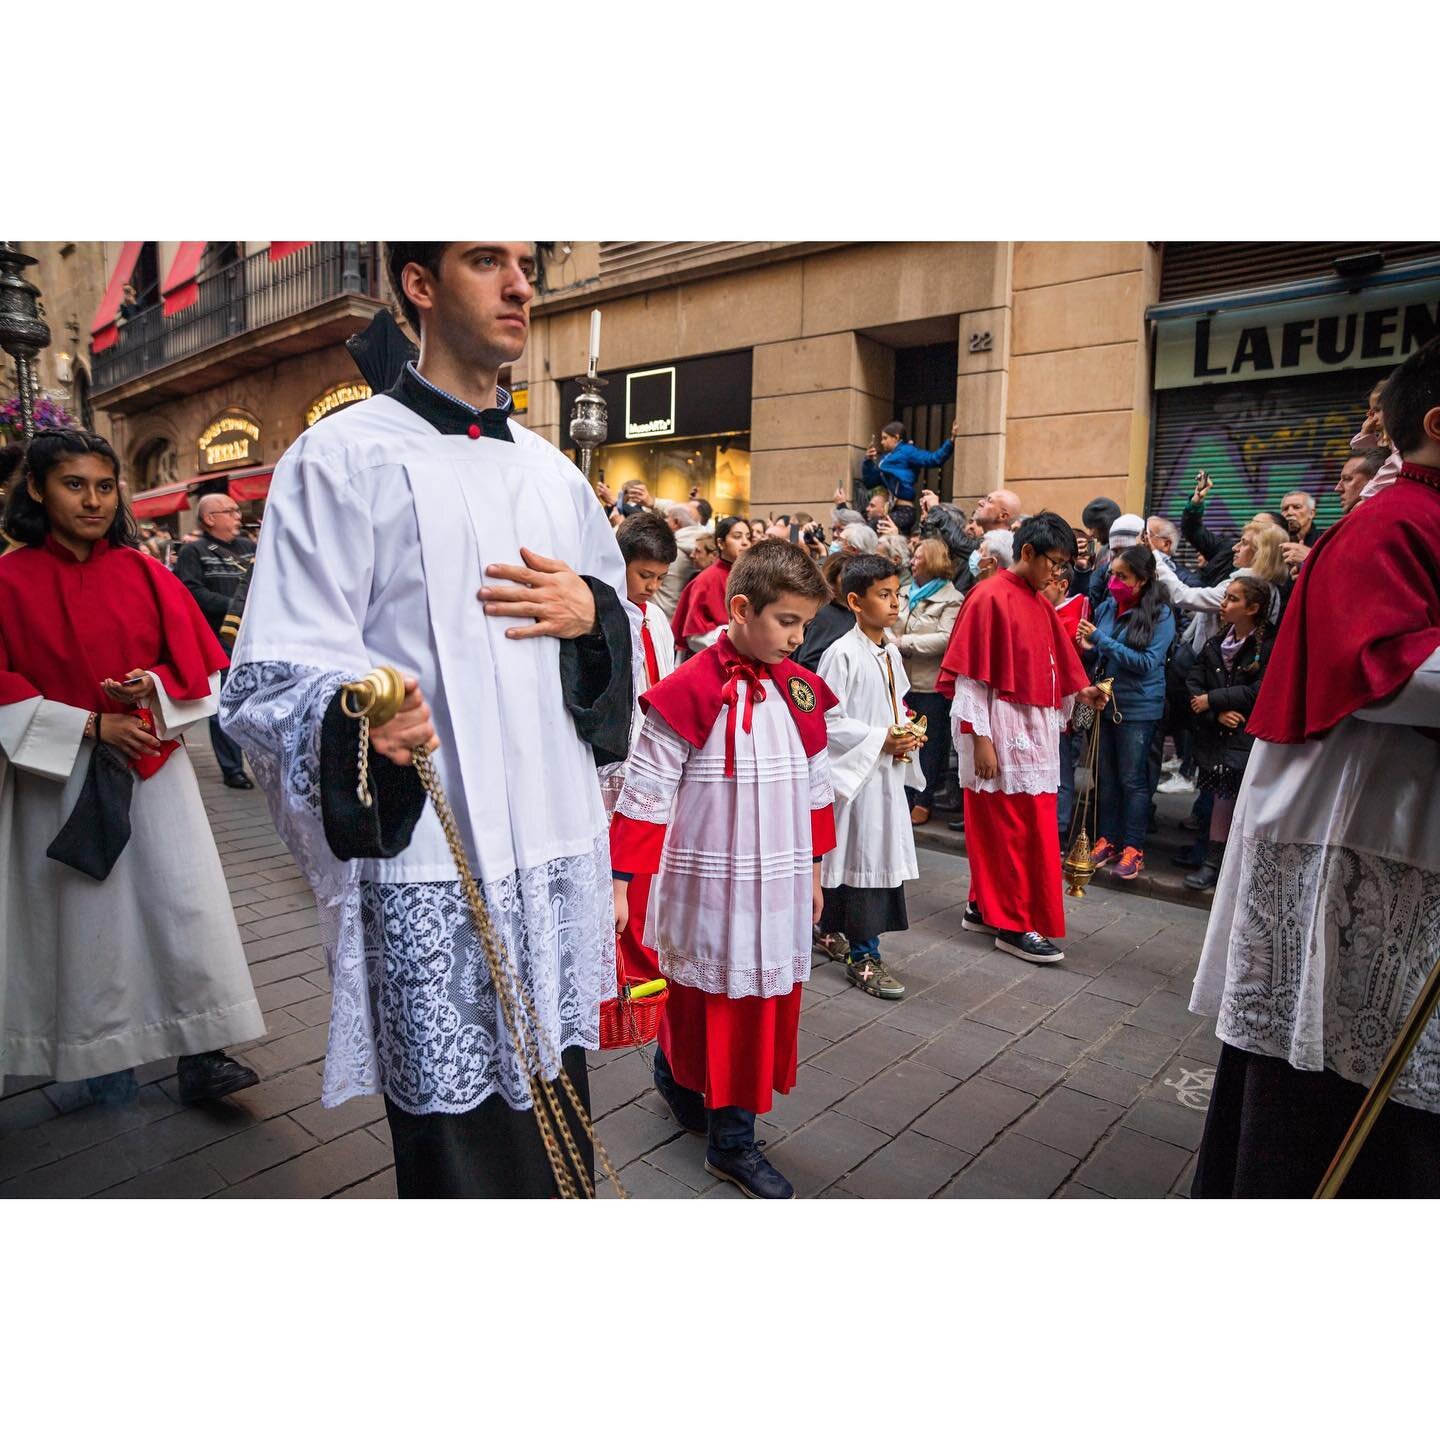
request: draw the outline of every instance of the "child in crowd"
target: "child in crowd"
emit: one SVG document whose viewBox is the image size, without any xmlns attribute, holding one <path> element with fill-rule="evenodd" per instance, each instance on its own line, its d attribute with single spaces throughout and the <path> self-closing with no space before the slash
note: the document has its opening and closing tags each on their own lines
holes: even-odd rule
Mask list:
<svg viewBox="0 0 1440 1440">
<path fill-rule="evenodd" d="M 827 716 L 829 767 L 836 795 L 836 847 L 825 857 L 820 874 L 825 906 L 819 923 L 822 933 L 842 932 L 851 940 L 846 972 L 852 984 L 879 998 L 902 1000 L 906 987 L 889 973 L 880 957 L 879 934 L 908 929 L 903 881 L 919 877 L 904 785 L 916 767 L 920 738 L 895 731 L 909 720 L 902 703 L 910 687 L 899 652 L 886 633 L 899 619 L 898 567 L 881 555 L 849 557 L 841 571 L 839 589 L 856 622 L 821 658 L 818 672 L 840 702 Z"/>
<path fill-rule="evenodd" d="M 809 977 L 812 929 L 821 909 L 819 859 L 835 845 L 825 717 L 836 699 L 822 680 L 788 660 L 828 593 L 810 557 L 784 540 L 766 538 L 736 557 L 725 590 L 727 626 L 716 641 L 643 696 L 644 722 L 633 747 L 610 831 L 617 933 L 627 926 L 631 886 L 641 876 L 655 876 L 644 936 L 670 986 L 654 1062 L 656 1087 L 683 1128 L 707 1135 L 706 1169 L 752 1198 L 792 1199 L 794 1188 L 763 1156 L 755 1141 L 755 1120 L 795 1084 L 801 987 Z"/>
<path fill-rule="evenodd" d="M 1245 725 L 1255 704 L 1274 642 L 1274 632 L 1266 623 L 1271 601 L 1271 586 L 1255 576 L 1236 576 L 1229 582 L 1219 616 L 1227 629 L 1209 640 L 1186 680 L 1197 725 L 1196 744 L 1199 789 L 1214 795 L 1206 857 L 1199 867 L 1185 877 L 1185 884 L 1196 891 L 1213 887 L 1218 875 L 1240 785 L 1253 743 Z"/>
</svg>

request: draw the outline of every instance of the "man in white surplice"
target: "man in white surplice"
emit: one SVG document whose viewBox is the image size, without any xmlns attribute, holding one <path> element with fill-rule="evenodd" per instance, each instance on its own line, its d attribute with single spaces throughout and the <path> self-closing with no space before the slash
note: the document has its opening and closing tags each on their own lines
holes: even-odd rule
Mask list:
<svg viewBox="0 0 1440 1440">
<path fill-rule="evenodd" d="M 496 372 L 523 351 L 536 262 L 530 242 L 388 242 L 391 287 L 421 341 L 419 359 L 370 377 L 377 393 L 399 368 L 394 385 L 306 430 L 276 468 L 231 677 L 223 696 L 224 725 L 244 746 L 282 832 L 314 887 L 328 935 L 333 997 L 323 1099 L 330 1106 L 356 1095 L 384 1093 L 396 1156 L 400 1195 L 528 1196 L 554 1194 L 521 1066 L 499 1019 L 484 960 L 441 828 L 408 764 L 411 747 L 438 740 L 435 762 L 493 919 L 532 994 L 552 1052 L 585 1097 L 584 1051 L 597 1045 L 599 1002 L 615 992 L 614 937 L 606 822 L 595 765 L 624 758 L 632 713 L 631 650 L 639 615 L 626 603 L 624 565 L 602 508 L 578 471 L 554 447 L 515 424 Z M 396 721 L 371 733 L 381 835 L 353 836 L 357 729 L 338 712 L 338 687 L 385 661 L 419 682 Z"/>
</svg>

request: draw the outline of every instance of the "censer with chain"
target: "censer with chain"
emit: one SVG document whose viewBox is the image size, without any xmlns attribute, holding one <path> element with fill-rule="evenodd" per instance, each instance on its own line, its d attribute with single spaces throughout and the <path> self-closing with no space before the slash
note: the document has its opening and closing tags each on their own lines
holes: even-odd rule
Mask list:
<svg viewBox="0 0 1440 1440">
<path fill-rule="evenodd" d="M 1101 711 L 1084 704 L 1077 704 L 1073 716 L 1074 728 L 1088 733 L 1086 759 L 1091 783 L 1083 799 L 1077 794 L 1067 847 L 1062 869 L 1067 883 L 1067 895 L 1080 898 L 1096 872 L 1086 820 L 1087 811 L 1094 804 L 1098 824 L 1098 760 Z M 1107 678 L 1097 682 L 1097 687 L 1113 707 L 1114 678 Z"/>
<path fill-rule="evenodd" d="M 440 822 L 485 956 L 501 1017 L 525 1073 L 539 1133 L 561 1198 L 594 1198 L 594 1186 L 562 1104 L 562 1095 L 577 1123 L 594 1148 L 596 1159 L 619 1197 L 629 1198 L 584 1106 L 549 1041 L 524 982 L 490 918 L 479 883 L 473 876 L 455 818 L 429 753 L 418 748 L 412 753 L 415 770 Z M 401 709 L 405 696 L 405 680 L 396 668 L 383 664 L 342 689 L 341 707 L 347 716 L 359 722 L 359 780 L 356 797 L 368 808 L 372 803 L 368 777 L 370 729 L 388 723 Z M 549 1069 L 556 1071 L 556 1082 L 545 1078 Z"/>
</svg>

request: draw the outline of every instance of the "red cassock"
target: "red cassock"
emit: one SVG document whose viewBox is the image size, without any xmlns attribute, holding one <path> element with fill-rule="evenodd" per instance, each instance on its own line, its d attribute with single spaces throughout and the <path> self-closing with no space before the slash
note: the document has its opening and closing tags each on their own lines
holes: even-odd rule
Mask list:
<svg viewBox="0 0 1440 1440">
<path fill-rule="evenodd" d="M 687 642 L 694 636 L 706 634 L 728 623 L 725 594 L 732 565 L 729 560 L 721 558 L 708 566 L 684 586 L 672 622 L 672 627 L 682 659 L 693 653 Z"/>
<path fill-rule="evenodd" d="M 957 675 L 985 683 L 998 699 L 1017 705 L 1061 709 L 1064 698 L 1085 688 L 1090 682 L 1054 607 L 1024 579 L 1005 570 L 969 591 L 942 661 L 937 690 L 953 699 Z M 1066 934 L 1057 842 L 1057 793 L 1037 794 L 965 789 L 966 851 L 971 873 L 970 896 L 988 923 L 1009 931 L 1034 931 L 1056 939 Z M 972 726 L 962 722 L 962 732 L 971 734 Z"/>
<path fill-rule="evenodd" d="M 735 1106 L 761 1114 L 772 1108 L 773 1092 L 788 1093 L 796 1081 L 801 984 L 779 996 L 732 998 L 671 981 L 658 1041 L 679 1084 L 704 1096 L 707 1108 Z M 747 729 L 747 693 L 756 680 L 768 679 L 785 702 L 807 758 L 823 753 L 826 747 L 825 712 L 838 700 L 820 678 L 788 661 L 766 668 L 739 655 L 725 636 L 643 695 L 641 706 L 656 713 L 693 748 L 702 748 L 717 724 L 733 737 L 735 725 Z M 618 873 L 631 875 L 632 917 L 637 888 L 658 872 L 669 826 L 635 819 L 616 810 L 611 827 L 612 865 Z M 816 858 L 834 847 L 835 839 L 833 804 L 811 811 L 811 844 Z M 801 708 L 796 695 L 813 697 L 809 710 Z"/>
</svg>

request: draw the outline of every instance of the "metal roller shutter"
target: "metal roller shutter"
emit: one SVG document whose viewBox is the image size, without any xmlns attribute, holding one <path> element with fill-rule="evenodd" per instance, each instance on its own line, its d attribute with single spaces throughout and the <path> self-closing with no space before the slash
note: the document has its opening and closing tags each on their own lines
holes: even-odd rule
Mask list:
<svg viewBox="0 0 1440 1440">
<path fill-rule="evenodd" d="M 1222 242 L 1165 242 L 1162 260 L 1160 303 L 1306 279 L 1334 276 L 1333 261 L 1338 256 L 1380 251 L 1387 266 L 1436 254 L 1437 242 L 1335 242 L 1292 243 Z"/>
<path fill-rule="evenodd" d="M 1332 492 L 1342 465 L 1351 453 L 1349 442 L 1365 418 L 1369 389 L 1384 372 L 1355 371 L 1283 381 L 1255 382 L 1165 390 L 1155 394 L 1154 432 L 1146 511 L 1179 522 L 1182 509 L 1191 496 L 1196 471 L 1204 468 L 1215 482 L 1206 505 L 1206 524 L 1216 532 L 1238 531 L 1258 510 L 1278 511 L 1282 497 L 1291 490 L 1305 490 L 1317 499 L 1317 524 L 1326 527 L 1340 517 L 1339 497 Z"/>
</svg>

